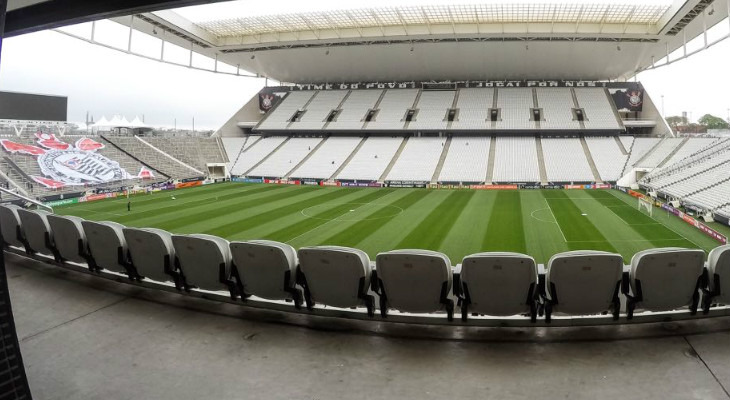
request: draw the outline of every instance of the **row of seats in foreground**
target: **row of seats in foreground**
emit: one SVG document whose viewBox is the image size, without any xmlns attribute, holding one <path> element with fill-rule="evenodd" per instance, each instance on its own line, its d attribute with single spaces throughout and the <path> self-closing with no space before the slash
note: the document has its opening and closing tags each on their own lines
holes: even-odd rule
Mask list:
<svg viewBox="0 0 730 400">
<path fill-rule="evenodd" d="M 457 304 L 464 322 L 472 315 L 504 316 L 527 315 L 534 321 L 543 314 L 549 323 L 552 313 L 564 315 L 611 315 L 618 320 L 624 299 L 627 319 L 631 319 L 635 311 L 665 311 L 687 309 L 694 315 L 702 301 L 702 310 L 707 313 L 713 304 L 728 304 L 730 281 L 730 245 L 719 247 L 710 252 L 706 266 L 704 251 L 695 249 L 664 248 L 641 251 L 633 257 L 630 267 L 625 268 L 621 255 L 597 251 L 571 251 L 553 256 L 542 274 L 532 257 L 515 253 L 478 253 L 466 257 L 454 268 L 448 257 L 438 252 L 421 250 L 395 250 L 378 254 L 374 264 L 362 250 L 332 246 L 305 247 L 297 251 L 287 244 L 264 240 L 231 242 L 215 236 L 198 234 L 174 235 L 163 230 L 146 228 L 128 228 L 113 222 L 96 222 L 11 206 L 0 206 L 0 230 L 5 245 L 21 248 L 32 255 L 41 254 L 51 256 L 57 261 L 85 264 L 94 272 L 105 270 L 124 275 L 130 279 L 173 283 L 179 291 L 225 291 L 234 299 L 259 298 L 292 302 L 298 310 L 304 305 L 311 310 L 316 303 L 339 308 L 365 308 L 372 318 L 378 310 L 384 319 L 391 309 L 409 313 L 444 313 L 451 321 Z"/>
</svg>

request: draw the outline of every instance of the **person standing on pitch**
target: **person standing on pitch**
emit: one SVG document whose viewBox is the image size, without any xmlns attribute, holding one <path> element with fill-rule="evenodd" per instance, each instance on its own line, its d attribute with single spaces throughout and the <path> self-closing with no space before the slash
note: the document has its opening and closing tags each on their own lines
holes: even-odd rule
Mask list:
<svg viewBox="0 0 730 400">
<path fill-rule="evenodd" d="M 128 201 L 127 206 L 127 211 L 130 212 L 131 210 L 131 201 Z"/>
</svg>

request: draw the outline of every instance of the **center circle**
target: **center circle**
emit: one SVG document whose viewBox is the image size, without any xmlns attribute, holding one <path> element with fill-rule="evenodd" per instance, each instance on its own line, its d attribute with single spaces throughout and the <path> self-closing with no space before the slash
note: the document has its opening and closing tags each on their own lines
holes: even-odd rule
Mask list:
<svg viewBox="0 0 730 400">
<path fill-rule="evenodd" d="M 404 210 L 400 207 L 388 204 L 349 202 L 347 203 L 340 203 L 332 204 L 328 203 L 312 206 L 305 208 L 300 211 L 302 215 L 308 218 L 330 221 L 335 219 L 344 222 L 351 221 L 349 222 L 382 219 L 390 218 L 401 214 Z M 364 218 L 360 218 L 351 215 L 360 210 L 366 210 L 372 207 L 376 207 L 386 212 L 386 215 L 374 216 Z M 316 216 L 335 207 L 346 207 L 347 209 L 337 216 L 329 218 Z"/>
</svg>

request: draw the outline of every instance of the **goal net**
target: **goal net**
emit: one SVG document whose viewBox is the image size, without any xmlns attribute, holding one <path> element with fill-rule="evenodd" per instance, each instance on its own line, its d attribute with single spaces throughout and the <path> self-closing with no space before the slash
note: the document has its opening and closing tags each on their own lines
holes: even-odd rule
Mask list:
<svg viewBox="0 0 730 400">
<path fill-rule="evenodd" d="M 637 207 L 640 212 L 643 212 L 649 215 L 649 216 L 653 216 L 653 206 L 651 201 L 643 198 L 638 198 L 638 203 Z"/>
</svg>

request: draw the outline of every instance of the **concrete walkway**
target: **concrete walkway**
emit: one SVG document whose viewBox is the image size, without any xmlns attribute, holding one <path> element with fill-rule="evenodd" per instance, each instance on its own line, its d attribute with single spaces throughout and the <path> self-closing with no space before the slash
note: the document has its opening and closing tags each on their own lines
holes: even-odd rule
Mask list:
<svg viewBox="0 0 730 400">
<path fill-rule="evenodd" d="M 518 342 L 396 338 L 350 331 L 317 329 L 231 317 L 232 313 L 244 314 L 243 308 L 125 285 L 52 267 L 15 256 L 7 256 L 9 283 L 21 346 L 34 399 L 363 399 L 552 399 L 556 398 L 579 399 L 729 399 L 725 388 L 730 388 L 730 321 L 717 319 L 692 323 L 692 329 L 713 333 L 681 334 L 687 327 L 680 325 L 639 329 L 643 332 L 665 332 L 656 337 L 609 341 L 606 337 L 639 337 L 633 327 L 609 327 L 609 334 L 599 328 L 582 329 L 576 336 L 567 328 L 521 341 L 521 330 L 502 331 L 503 339 Z M 456 337 L 469 333 L 448 327 Z"/>
</svg>

